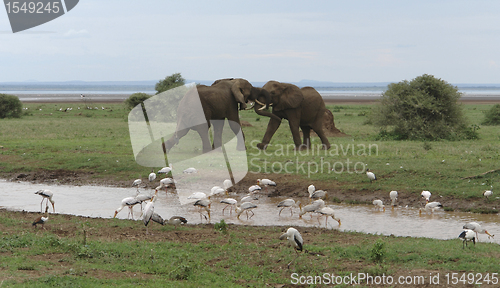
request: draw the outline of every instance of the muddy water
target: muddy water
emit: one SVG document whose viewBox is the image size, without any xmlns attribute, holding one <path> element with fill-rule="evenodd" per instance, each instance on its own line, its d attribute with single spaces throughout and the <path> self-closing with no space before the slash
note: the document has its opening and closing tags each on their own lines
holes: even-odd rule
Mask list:
<svg viewBox="0 0 500 288">
<path fill-rule="evenodd" d="M 335 229 L 387 235 L 438 238 L 436 239 L 450 239 L 457 238 L 464 223 L 473 221 L 478 222 L 492 234 L 499 234 L 495 239 L 488 239 L 487 235 L 479 234 L 480 242 L 492 242 L 500 244 L 500 229 L 498 225 L 500 216 L 468 213 L 439 211 L 434 213 L 423 213 L 420 217 L 417 209 L 400 207 L 393 210 L 389 208 L 384 212 L 371 206 L 363 205 L 331 205 L 336 211 L 336 217 L 341 219 L 342 224 L 339 228 L 337 221 L 328 218 L 327 229 Z M 40 189 L 50 189 L 54 194 L 56 213 L 94 217 L 111 218 L 123 198 L 136 195 L 136 188 L 120 188 L 96 186 L 63 186 L 59 185 L 51 186 L 39 184 L 21 183 L 16 183 L 0 180 L 0 208 L 35 212 L 40 211 L 40 205 L 41 197 L 33 193 Z M 222 216 L 222 209 L 225 205 L 218 202 L 224 197 L 212 198 L 212 204 L 211 223 L 219 222 L 222 218 L 228 223 L 244 225 L 283 225 L 325 227 L 325 218 L 321 217 L 305 215 L 301 220 L 298 216 L 298 208 L 294 208 L 292 217 L 289 209 L 284 209 L 280 217 L 276 205 L 285 198 L 270 198 L 264 195 L 260 195 L 258 200 L 253 202 L 259 206 L 254 211 L 255 215 L 247 220 L 245 212 L 237 220 L 235 212 L 229 213 L 228 207 Z M 189 223 L 194 224 L 207 221 L 199 215 L 198 210 L 191 204 L 181 205 L 176 195 L 171 192 L 160 191 L 159 196 L 155 204 L 155 211 L 165 219 L 175 215 L 186 217 Z M 126 207 L 118 214 L 118 218 L 126 219 L 129 211 Z M 140 215 L 140 208 L 138 204 L 134 209 L 134 218 L 138 219 Z M 155 191 L 140 189 L 140 193 L 147 194 Z M 228 196 L 239 200 L 243 195 L 233 195 Z M 304 204 L 309 200 L 300 199 Z"/>
</svg>

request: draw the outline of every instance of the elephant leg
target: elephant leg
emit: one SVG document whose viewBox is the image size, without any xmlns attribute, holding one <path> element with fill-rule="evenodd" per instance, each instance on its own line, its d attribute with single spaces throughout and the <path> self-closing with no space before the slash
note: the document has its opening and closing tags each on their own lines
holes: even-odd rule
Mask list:
<svg viewBox="0 0 500 288">
<path fill-rule="evenodd" d="M 210 142 L 209 135 L 209 125 L 205 124 L 201 124 L 191 128 L 196 131 L 197 131 L 202 141 L 203 153 L 206 153 L 211 151 L 212 150 L 212 146 Z"/>
<path fill-rule="evenodd" d="M 318 135 L 321 140 L 323 146 L 323 150 L 324 149 L 328 150 L 331 146 L 329 141 L 325 134 L 323 129 L 323 125 L 322 121 L 317 121 L 320 122 L 315 124 L 317 125 L 313 126 L 313 128 L 314 132 Z"/>
<path fill-rule="evenodd" d="M 293 140 L 297 150 L 301 148 L 301 139 L 299 131 L 300 120 L 300 116 L 299 118 L 290 117 L 288 118 L 290 130 L 292 134 Z"/>
<path fill-rule="evenodd" d="M 228 121 L 231 129 L 235 135 L 239 135 L 237 134 L 241 131 L 243 137 L 242 138 L 237 138 L 237 150 L 240 151 L 245 151 L 246 149 L 244 140 L 244 136 L 243 131 L 241 128 L 241 124 L 238 118 L 238 121 Z"/>
<path fill-rule="evenodd" d="M 280 121 L 279 121 L 273 118 L 271 118 L 268 123 L 268 125 L 265 134 L 261 143 L 257 144 L 257 148 L 263 150 L 265 150 L 271 139 L 276 131 L 279 127 L 281 123 L 281 118 Z"/>
<path fill-rule="evenodd" d="M 186 128 L 186 129 L 179 130 L 174 133 L 174 135 L 166 141 L 162 145 L 164 153 L 167 153 L 174 145 L 178 144 L 180 139 L 183 137 L 189 132 L 190 128 Z"/>
<path fill-rule="evenodd" d="M 224 120 L 217 120 L 215 121 L 211 121 L 211 123 L 213 127 L 214 134 L 213 135 L 213 149 L 217 149 L 221 147 L 222 145 L 222 136 L 224 124 Z"/>
<path fill-rule="evenodd" d="M 301 126 L 301 129 L 303 133 L 303 145 L 308 148 L 310 148 L 311 143 L 310 138 L 310 134 L 311 128 L 308 126 Z"/>
</svg>

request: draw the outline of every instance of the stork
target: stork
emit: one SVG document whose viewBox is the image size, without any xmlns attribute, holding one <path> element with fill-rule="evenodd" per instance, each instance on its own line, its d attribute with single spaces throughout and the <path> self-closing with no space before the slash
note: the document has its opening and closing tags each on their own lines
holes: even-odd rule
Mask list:
<svg viewBox="0 0 500 288">
<path fill-rule="evenodd" d="M 248 188 L 249 193 L 255 193 L 259 192 L 262 188 L 258 185 L 253 185 Z"/>
<path fill-rule="evenodd" d="M 131 215 L 131 216 L 134 221 L 133 214 L 133 206 L 140 203 L 140 201 L 134 197 L 127 197 L 122 200 L 121 205 L 120 207 L 116 209 L 113 218 L 117 217 L 116 216 L 123 208 L 128 207 L 129 209 L 129 214 L 127 215 Z"/>
<path fill-rule="evenodd" d="M 367 168 L 366 170 L 366 174 L 368 178 L 370 181 L 370 183 L 375 180 L 377 179 L 374 173 L 369 171 L 371 170 Z"/>
<path fill-rule="evenodd" d="M 311 204 L 307 205 L 303 207 L 301 212 L 299 214 L 299 218 L 302 218 L 302 214 L 303 215 L 307 213 L 311 213 L 316 212 L 316 210 L 323 208 L 325 205 L 324 201 L 321 199 L 317 200 L 316 200 Z M 311 217 L 312 219 L 312 216 Z"/>
<path fill-rule="evenodd" d="M 432 214 L 435 210 L 437 210 L 443 207 L 443 205 L 439 202 L 430 202 L 425 205 L 424 210 L 426 211 L 430 210 Z M 419 209 L 419 213 L 421 216 L 422 210 L 422 208 Z"/>
<path fill-rule="evenodd" d="M 330 207 L 323 207 L 315 211 L 317 212 L 325 216 L 326 216 L 325 225 L 326 228 L 327 226 L 327 221 L 329 216 L 334 220 L 338 222 L 340 228 L 341 224 L 341 220 L 335 217 L 334 213 L 334 209 Z"/>
<path fill-rule="evenodd" d="M 211 201 L 208 199 L 199 199 L 201 200 L 197 200 L 193 205 L 199 208 L 200 218 L 201 220 L 202 218 L 202 216 L 210 222 L 210 211 Z M 201 209 L 203 209 L 207 212 L 208 216 L 208 220 L 207 218 L 204 214 L 203 215 Z"/>
<path fill-rule="evenodd" d="M 196 169 L 192 167 L 186 169 L 182 172 L 188 174 L 197 173 L 197 169 Z"/>
<path fill-rule="evenodd" d="M 389 195 L 391 199 L 391 209 L 393 210 L 396 204 L 395 205 L 398 196 L 398 192 L 396 191 L 391 191 Z"/>
<path fill-rule="evenodd" d="M 426 204 L 429 203 L 430 198 L 432 194 L 430 193 L 432 192 L 428 191 L 425 190 L 421 192 L 421 196 L 423 200 L 424 198 L 426 202 Z"/>
<path fill-rule="evenodd" d="M 475 247 L 475 235 L 474 231 L 466 229 L 457 237 L 463 239 L 463 249 L 467 246 L 467 242 L 470 241 L 472 241 L 474 244 Z"/>
<path fill-rule="evenodd" d="M 295 253 L 296 251 L 296 256 L 292 261 L 287 264 L 288 268 L 289 268 L 291 264 L 298 256 L 299 255 L 297 251 L 302 251 L 303 249 L 303 239 L 299 231 L 292 227 L 289 227 L 286 233 L 282 234 L 279 238 L 281 240 L 287 239 L 288 241 L 294 249 Z"/>
<path fill-rule="evenodd" d="M 227 179 L 223 181 L 223 185 L 225 192 L 226 195 L 228 195 L 228 190 L 232 185 L 232 181 L 229 179 Z"/>
<path fill-rule="evenodd" d="M 148 203 L 144 209 L 142 218 L 143 222 L 146 227 L 146 236 L 148 233 L 148 225 L 152 218 L 154 213 L 154 202 L 156 201 L 157 195 L 154 195 L 150 202 Z"/>
<path fill-rule="evenodd" d="M 257 205 L 253 203 L 249 202 L 243 202 L 245 203 L 241 203 L 241 205 L 236 207 L 235 212 L 237 213 L 237 217 L 239 220 L 240 215 L 245 211 L 247 215 L 247 220 L 249 219 L 248 215 L 248 211 L 252 212 L 252 216 L 250 216 L 250 218 L 253 217 L 254 215 L 253 209 L 257 208 Z"/>
<path fill-rule="evenodd" d="M 384 205 L 382 200 L 376 199 L 377 200 L 373 200 L 373 205 L 377 206 L 378 209 L 382 208 L 385 213 L 385 205 Z"/>
<path fill-rule="evenodd" d="M 222 214 L 224 215 L 224 211 L 227 207 L 232 206 L 230 207 L 230 211 L 231 215 L 232 213 L 233 206 L 236 206 L 238 201 L 232 198 L 226 198 L 222 200 L 221 199 L 220 203 L 227 204 L 222 210 Z"/>
<path fill-rule="evenodd" d="M 139 191 L 139 187 L 142 183 L 142 180 L 141 179 L 137 179 L 133 181 L 132 186 L 133 187 L 137 187 L 137 191 Z"/>
<path fill-rule="evenodd" d="M 257 179 L 257 184 L 260 185 L 264 185 L 267 193 L 268 189 L 267 191 L 268 188 L 266 187 L 271 186 L 276 186 L 276 183 L 274 181 L 267 179 Z"/>
<path fill-rule="evenodd" d="M 494 235 L 491 235 L 486 229 L 482 228 L 480 224 L 476 222 L 468 222 L 470 223 L 466 223 L 463 227 L 463 229 L 466 229 L 474 231 L 476 235 L 476 239 L 477 239 L 479 243 L 478 233 L 487 234 L 488 236 L 488 238 L 494 238 Z"/>
<path fill-rule="evenodd" d="M 35 192 L 35 194 L 42 196 L 42 200 L 40 204 L 41 206 L 41 212 L 43 211 L 42 208 L 42 204 L 45 199 L 47 204 L 48 207 L 48 202 L 50 202 L 53 208 L 53 212 L 55 212 L 55 208 L 54 205 L 55 201 L 51 198 L 53 198 L 53 192 L 49 190 L 45 189 L 42 189 Z"/>
<path fill-rule="evenodd" d="M 291 216 L 293 215 L 293 208 L 299 207 L 300 211 L 302 211 L 302 206 L 300 201 L 297 201 L 297 202 L 293 199 L 289 198 L 280 202 L 277 206 L 278 208 L 282 207 L 279 212 L 279 217 L 281 213 L 285 208 L 290 208 Z"/>
</svg>

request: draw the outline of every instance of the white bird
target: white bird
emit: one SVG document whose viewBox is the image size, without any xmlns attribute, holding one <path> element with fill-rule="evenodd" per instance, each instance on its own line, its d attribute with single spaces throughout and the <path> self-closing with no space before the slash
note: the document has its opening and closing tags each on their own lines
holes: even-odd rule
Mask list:
<svg viewBox="0 0 500 288">
<path fill-rule="evenodd" d="M 33 225 L 35 229 L 36 227 L 37 224 L 41 224 L 43 229 L 45 229 L 44 224 L 48 221 L 49 217 L 48 214 L 48 210 L 49 208 L 47 204 L 44 216 L 39 216 L 41 217 L 36 218 L 32 224 L 32 227 Z"/>
<path fill-rule="evenodd" d="M 385 205 L 384 205 L 382 200 L 377 199 L 372 201 L 373 205 L 377 206 L 377 210 L 378 209 L 382 208 L 385 213 Z"/>
<path fill-rule="evenodd" d="M 171 164 L 169 167 L 165 167 L 161 168 L 158 172 L 158 174 L 167 174 L 172 171 L 172 169 Z"/>
<path fill-rule="evenodd" d="M 192 167 L 186 169 L 182 172 L 185 173 L 189 174 L 196 173 L 197 173 L 197 169 L 196 169 Z"/>
<path fill-rule="evenodd" d="M 43 197 L 40 206 L 41 204 L 41 212 L 43 211 L 42 208 L 42 204 L 44 200 L 46 200 L 46 204 L 48 207 L 48 202 L 50 202 L 53 208 L 53 212 L 55 212 L 55 208 L 54 205 L 55 201 L 51 198 L 53 198 L 53 192 L 49 190 L 45 189 L 42 189 L 35 192 L 35 194 L 37 194 Z"/>
<path fill-rule="evenodd" d="M 484 195 L 488 200 L 488 196 L 489 197 L 493 194 L 492 190 L 487 190 L 483 193 L 483 197 Z"/>
<path fill-rule="evenodd" d="M 150 201 L 152 200 L 152 196 L 144 194 L 138 194 L 134 197 L 139 201 L 140 201 L 141 209 L 142 211 L 142 203 L 146 201 Z"/>
<path fill-rule="evenodd" d="M 425 205 L 424 210 L 426 211 L 430 210 L 432 214 L 435 210 L 436 210 L 443 207 L 441 203 L 439 202 L 430 202 Z M 419 214 L 421 214 L 422 210 L 422 208 L 419 209 Z"/>
<path fill-rule="evenodd" d="M 262 188 L 258 185 L 253 185 L 248 188 L 249 193 L 255 193 L 259 192 Z"/>
<path fill-rule="evenodd" d="M 171 186 L 171 185 L 176 183 L 176 181 L 174 179 L 167 177 L 160 180 L 160 186 L 156 188 L 159 189 L 163 189 L 164 187 L 166 192 L 167 192 L 167 188 Z"/>
<path fill-rule="evenodd" d="M 198 200 L 207 198 L 207 197 L 206 193 L 202 192 L 196 192 L 192 193 L 189 197 L 188 195 L 187 199 L 195 200 Z"/>
<path fill-rule="evenodd" d="M 391 206 L 393 210 L 395 208 L 393 207 L 397 205 L 395 204 L 398 196 L 398 192 L 396 191 L 391 191 L 389 197 L 390 195 L 391 201 Z"/>
<path fill-rule="evenodd" d="M 330 207 L 323 207 L 315 211 L 317 212 L 325 216 L 326 216 L 325 225 L 326 228 L 327 226 L 327 221 L 329 216 L 334 220 L 338 222 L 339 226 L 341 226 L 341 220 L 335 217 L 334 213 L 334 209 Z"/>
<path fill-rule="evenodd" d="M 211 188 L 211 192 L 209 196 L 212 196 L 224 193 L 224 192 L 228 190 L 226 190 L 219 186 L 215 186 Z"/>
<path fill-rule="evenodd" d="M 289 198 L 280 202 L 277 206 L 278 208 L 282 207 L 279 212 L 279 217 L 281 213 L 285 208 L 290 208 L 291 216 L 293 215 L 293 208 L 299 207 L 300 211 L 302 211 L 302 206 L 300 201 L 297 201 L 297 202 L 293 199 Z"/>
<path fill-rule="evenodd" d="M 421 192 L 421 196 L 423 200 L 424 198 L 426 201 L 426 203 L 428 203 L 430 199 L 431 195 L 431 193 L 432 192 L 428 191 L 425 190 Z"/>
<path fill-rule="evenodd" d="M 232 206 L 230 207 L 230 211 L 231 215 L 232 213 L 233 206 L 236 206 L 238 201 L 232 198 L 226 198 L 222 200 L 221 199 L 220 203 L 227 204 L 222 210 L 222 214 L 224 215 L 224 211 L 227 207 Z"/>
<path fill-rule="evenodd" d="M 148 180 L 151 182 L 155 180 L 156 178 L 156 173 L 152 172 L 148 175 Z"/>
<path fill-rule="evenodd" d="M 237 213 L 237 217 L 239 220 L 240 215 L 245 211 L 247 215 L 247 220 L 249 219 L 248 214 L 248 212 L 251 212 L 252 214 L 253 215 L 249 218 L 253 217 L 254 215 L 253 209 L 257 208 L 257 205 L 253 203 L 249 202 L 243 202 L 245 203 L 241 203 L 241 205 L 236 207 L 235 212 Z"/>
<path fill-rule="evenodd" d="M 489 235 L 488 236 L 493 238 L 494 236 L 495 235 L 491 235 L 486 229 L 482 228 L 480 224 L 476 222 L 468 222 L 470 223 L 466 223 L 463 227 L 463 229 L 466 229 L 474 231 L 476 235 L 476 239 L 477 239 L 479 243 L 478 234 L 478 233 L 485 234 Z"/>
<path fill-rule="evenodd" d="M 303 215 L 307 213 L 311 213 L 315 212 L 319 209 L 323 208 L 325 205 L 324 201 L 321 199 L 317 200 L 316 200 L 311 204 L 304 206 L 299 214 L 299 218 L 302 218 L 302 214 Z"/>
<path fill-rule="evenodd" d="M 246 196 L 240 199 L 241 204 L 242 203 L 246 202 L 250 202 L 254 200 L 258 200 L 259 199 L 255 196 L 251 194 L 247 194 Z"/>
<path fill-rule="evenodd" d="M 293 248 L 296 253 L 296 257 L 289 263 L 288 264 L 288 268 L 290 265 L 298 256 L 299 255 L 297 251 L 302 251 L 303 249 L 303 239 L 299 231 L 294 228 L 290 227 L 287 231 L 287 232 L 283 234 L 278 238 L 281 240 L 287 239 Z"/>
<path fill-rule="evenodd" d="M 257 184 L 260 185 L 264 185 L 266 189 L 266 193 L 268 188 L 268 186 L 276 186 L 276 183 L 274 181 L 267 179 L 257 179 Z"/>
<path fill-rule="evenodd" d="M 458 237 L 462 239 L 463 239 L 463 250 L 467 245 L 467 241 L 472 241 L 474 244 L 475 247 L 475 235 L 474 231 L 466 229 L 467 230 L 462 231 L 462 232 Z"/>
<path fill-rule="evenodd" d="M 133 206 L 140 203 L 140 201 L 134 197 L 127 197 L 122 200 L 121 205 L 120 207 L 116 209 L 113 218 L 117 217 L 116 216 L 123 208 L 128 207 L 130 211 L 129 210 L 129 215 L 132 215 L 132 219 L 134 219 L 133 216 Z"/>
<path fill-rule="evenodd" d="M 143 222 L 146 227 L 146 236 L 148 233 L 148 225 L 150 221 L 152 218 L 154 211 L 154 203 L 156 199 L 157 196 L 155 194 L 152 199 L 146 206 L 144 209 L 142 218 Z"/>
<path fill-rule="evenodd" d="M 185 224 L 189 221 L 186 220 L 186 218 L 179 216 L 172 216 L 169 220 L 165 221 L 167 223 L 171 225 L 177 226 L 177 225 L 181 224 Z"/>
<path fill-rule="evenodd" d="M 201 200 L 197 200 L 193 205 L 198 207 L 199 208 L 200 218 L 200 220 L 202 216 L 205 217 L 206 220 L 207 218 L 202 212 L 202 208 L 203 209 L 207 212 L 208 216 L 208 221 L 210 222 L 210 211 L 211 201 L 207 199 L 199 199 Z"/>
<path fill-rule="evenodd" d="M 374 173 L 369 171 L 371 169 L 366 169 L 366 174 L 370 181 L 371 182 L 377 179 Z"/>
<path fill-rule="evenodd" d="M 232 185 L 232 181 L 229 179 L 227 179 L 223 181 L 223 186 L 225 190 L 225 194 L 228 195 L 228 190 Z"/>
<path fill-rule="evenodd" d="M 310 201 L 310 203 L 312 199 L 321 199 L 326 197 L 327 193 L 326 191 L 320 190 L 315 191 L 315 186 L 313 185 L 309 185 L 308 188 L 309 195 Z"/>
<path fill-rule="evenodd" d="M 142 183 L 142 180 L 141 179 L 137 179 L 133 181 L 132 186 L 133 187 L 137 187 L 137 192 L 139 188 L 139 187 Z"/>
</svg>

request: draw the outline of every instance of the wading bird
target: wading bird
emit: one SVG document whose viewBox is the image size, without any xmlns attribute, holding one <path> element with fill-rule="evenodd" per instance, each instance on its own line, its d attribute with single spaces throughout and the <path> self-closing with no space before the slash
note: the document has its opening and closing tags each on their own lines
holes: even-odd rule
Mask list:
<svg viewBox="0 0 500 288">
<path fill-rule="evenodd" d="M 389 197 L 390 195 L 391 201 L 391 209 L 394 209 L 396 201 L 397 201 L 398 193 L 397 191 L 391 191 Z"/>
<path fill-rule="evenodd" d="M 206 193 L 202 192 L 196 192 L 192 193 L 189 197 L 188 195 L 187 199 L 194 200 L 198 200 L 207 198 L 207 197 Z"/>
<path fill-rule="evenodd" d="M 315 211 L 317 212 L 325 216 L 326 216 L 325 225 L 326 228 L 327 226 L 327 221 L 329 216 L 334 220 L 338 222 L 340 228 L 341 224 L 341 220 L 337 218 L 335 218 L 334 211 L 334 209 L 330 207 L 323 207 Z"/>
<path fill-rule="evenodd" d="M 276 183 L 274 181 L 267 179 L 257 179 L 257 184 L 260 185 L 264 185 L 267 193 L 268 189 L 267 191 L 268 188 L 266 187 L 271 186 L 276 186 Z"/>
<path fill-rule="evenodd" d="M 146 236 L 148 233 L 148 225 L 152 218 L 154 213 L 154 203 L 156 199 L 157 196 L 155 194 L 149 203 L 148 203 L 144 209 L 142 218 L 143 222 L 146 227 Z"/>
<path fill-rule="evenodd" d="M 235 207 L 237 204 L 237 200 L 236 200 L 232 198 L 226 198 L 222 200 L 221 199 L 220 203 L 227 204 L 222 210 L 222 214 L 224 215 L 224 210 L 228 207 L 230 206 L 230 214 L 232 214 L 233 205 Z"/>
<path fill-rule="evenodd" d="M 153 212 L 153 214 L 151 218 L 152 221 L 158 223 L 162 225 L 166 224 L 165 223 L 164 219 L 158 214 L 155 212 Z"/>
<path fill-rule="evenodd" d="M 165 175 L 172 171 L 172 166 L 170 165 L 171 166 L 161 168 L 158 172 L 158 174 L 165 174 Z"/>
<path fill-rule="evenodd" d="M 48 212 L 49 208 L 47 204 L 44 216 L 39 216 L 41 217 L 36 218 L 32 224 L 32 227 L 33 225 L 35 229 L 36 227 L 37 224 L 41 224 L 43 229 L 45 229 L 44 225 L 48 220 L 49 219 Z"/>
<path fill-rule="evenodd" d="M 429 191 L 424 190 L 424 191 L 421 192 L 421 195 L 422 199 L 425 199 L 426 203 L 430 203 L 429 202 L 431 196 L 431 192 Z"/>
<path fill-rule="evenodd" d="M 172 185 L 176 183 L 172 178 L 167 177 L 160 180 L 160 186 L 156 188 L 158 189 L 162 189 L 165 188 L 165 190 L 167 193 L 167 189 L 172 186 Z"/>
<path fill-rule="evenodd" d="M 127 215 L 131 215 L 131 216 L 134 221 L 133 214 L 133 206 L 140 203 L 140 201 L 134 197 L 127 197 L 122 200 L 121 205 L 117 210 L 116 208 L 113 218 L 117 217 L 116 216 L 123 208 L 128 207 L 129 209 L 129 214 Z"/>
<path fill-rule="evenodd" d="M 302 218 L 302 214 L 303 215 L 307 213 L 312 213 L 317 212 L 315 211 L 322 208 L 326 206 L 325 205 L 324 201 L 321 199 L 317 200 L 316 200 L 311 204 L 304 206 L 299 214 L 299 218 Z M 312 219 L 312 214 L 311 217 Z"/>
<path fill-rule="evenodd" d="M 313 185 L 309 185 L 308 188 L 310 202 L 310 204 L 312 200 L 321 199 L 325 198 L 327 194 L 327 192 L 322 190 L 315 190 L 315 186 Z"/>
<path fill-rule="evenodd" d="M 262 188 L 258 185 L 253 185 L 248 188 L 249 193 L 258 193 Z"/>
<path fill-rule="evenodd" d="M 148 176 L 148 180 L 151 182 L 155 180 L 156 178 L 156 173 L 155 173 L 152 171 Z"/>
<path fill-rule="evenodd" d="M 251 194 L 247 194 L 246 196 L 240 199 L 240 203 L 249 202 L 250 202 L 254 200 L 258 200 L 259 199 L 255 196 Z"/>
<path fill-rule="evenodd" d="M 289 269 L 289 267 L 293 261 L 297 258 L 299 254 L 298 251 L 302 251 L 303 249 L 303 239 L 299 231 L 292 227 L 290 227 L 287 231 L 287 232 L 283 234 L 278 238 L 281 240 L 287 239 L 288 241 L 294 249 L 296 253 L 296 257 L 287 265 Z"/>
<path fill-rule="evenodd" d="M 466 229 L 474 231 L 476 235 L 476 239 L 477 239 L 479 243 L 478 233 L 485 234 L 489 235 L 488 236 L 488 238 L 494 238 L 494 235 L 491 235 L 486 229 L 482 228 L 480 224 L 476 222 L 468 222 L 470 223 L 466 223 L 463 227 L 463 229 Z"/>
<path fill-rule="evenodd" d="M 232 181 L 229 179 L 227 179 L 223 181 L 223 185 L 225 192 L 226 195 L 228 195 L 228 190 L 232 185 Z"/>
<path fill-rule="evenodd" d="M 181 224 L 185 224 L 189 221 L 186 220 L 186 218 L 179 216 L 172 216 L 169 220 L 165 221 L 167 223 L 171 225 L 177 226 L 177 225 Z"/>
<path fill-rule="evenodd" d="M 138 194 L 134 197 L 138 200 L 141 207 L 141 212 L 143 208 L 142 206 L 142 203 L 146 201 L 150 201 L 152 200 L 152 196 L 144 194 Z"/>
<path fill-rule="evenodd" d="M 369 171 L 371 169 L 366 169 L 366 174 L 370 181 L 371 182 L 377 179 L 374 173 Z"/>
<path fill-rule="evenodd" d="M 483 196 L 487 198 L 488 200 L 488 196 L 489 198 L 492 194 L 492 190 L 486 190 L 483 194 Z"/>
<path fill-rule="evenodd" d="M 373 205 L 377 206 L 377 210 L 378 209 L 382 208 L 385 213 L 385 205 L 384 205 L 382 200 L 376 199 L 377 200 L 373 200 Z"/>
<path fill-rule="evenodd" d="M 200 218 L 202 221 L 202 215 L 207 220 L 210 222 L 210 211 L 211 201 L 207 199 L 199 199 L 201 200 L 197 200 L 193 205 L 199 208 Z M 207 217 L 202 213 L 202 209 L 206 211 L 208 215 L 208 220 Z"/>
<path fill-rule="evenodd" d="M 472 241 L 474 244 L 475 247 L 475 235 L 474 231 L 466 229 L 458 236 L 459 238 L 463 239 L 463 250 L 467 245 L 467 241 Z"/>
<path fill-rule="evenodd" d="M 137 187 L 137 191 L 139 191 L 139 187 L 142 183 L 142 180 L 141 179 L 137 179 L 133 181 L 132 186 L 133 187 Z"/>
<path fill-rule="evenodd" d="M 35 192 L 35 194 L 37 194 L 43 197 L 40 206 L 41 204 L 41 212 L 43 211 L 42 208 L 42 204 L 44 200 L 46 200 L 46 204 L 48 207 L 48 202 L 50 202 L 53 208 L 53 212 L 55 212 L 55 208 L 54 205 L 55 201 L 51 198 L 53 198 L 53 192 L 49 190 L 45 189 L 42 189 Z"/>
<path fill-rule="evenodd" d="M 192 167 L 186 169 L 182 172 L 188 174 L 197 173 L 197 169 L 196 169 Z"/>
<path fill-rule="evenodd" d="M 291 216 L 293 215 L 293 208 L 295 208 L 299 207 L 300 211 L 302 211 L 302 206 L 300 201 L 297 201 L 297 202 L 293 199 L 289 198 L 280 202 L 277 206 L 278 208 L 282 207 L 279 212 L 279 217 L 281 213 L 285 208 L 290 208 Z"/>
<path fill-rule="evenodd" d="M 439 202 L 430 202 L 426 204 L 424 208 L 425 211 L 429 211 L 430 210 L 432 214 L 435 210 L 437 210 L 443 207 L 443 205 Z M 419 214 L 423 213 L 422 212 L 422 208 L 419 209 Z"/>
<path fill-rule="evenodd" d="M 253 217 L 254 215 L 253 209 L 257 208 L 257 205 L 253 203 L 249 202 L 244 202 L 246 203 L 241 203 L 241 205 L 236 207 L 235 212 L 237 213 L 237 217 L 239 220 L 240 215 L 245 211 L 247 215 L 247 220 L 249 219 L 248 212 L 252 212 L 252 216 L 250 216 L 250 218 Z"/>
<path fill-rule="evenodd" d="M 209 199 L 211 195 L 212 196 L 220 194 L 227 192 L 228 191 L 219 186 L 215 186 L 211 188 L 211 192 L 209 196 Z"/>
</svg>

